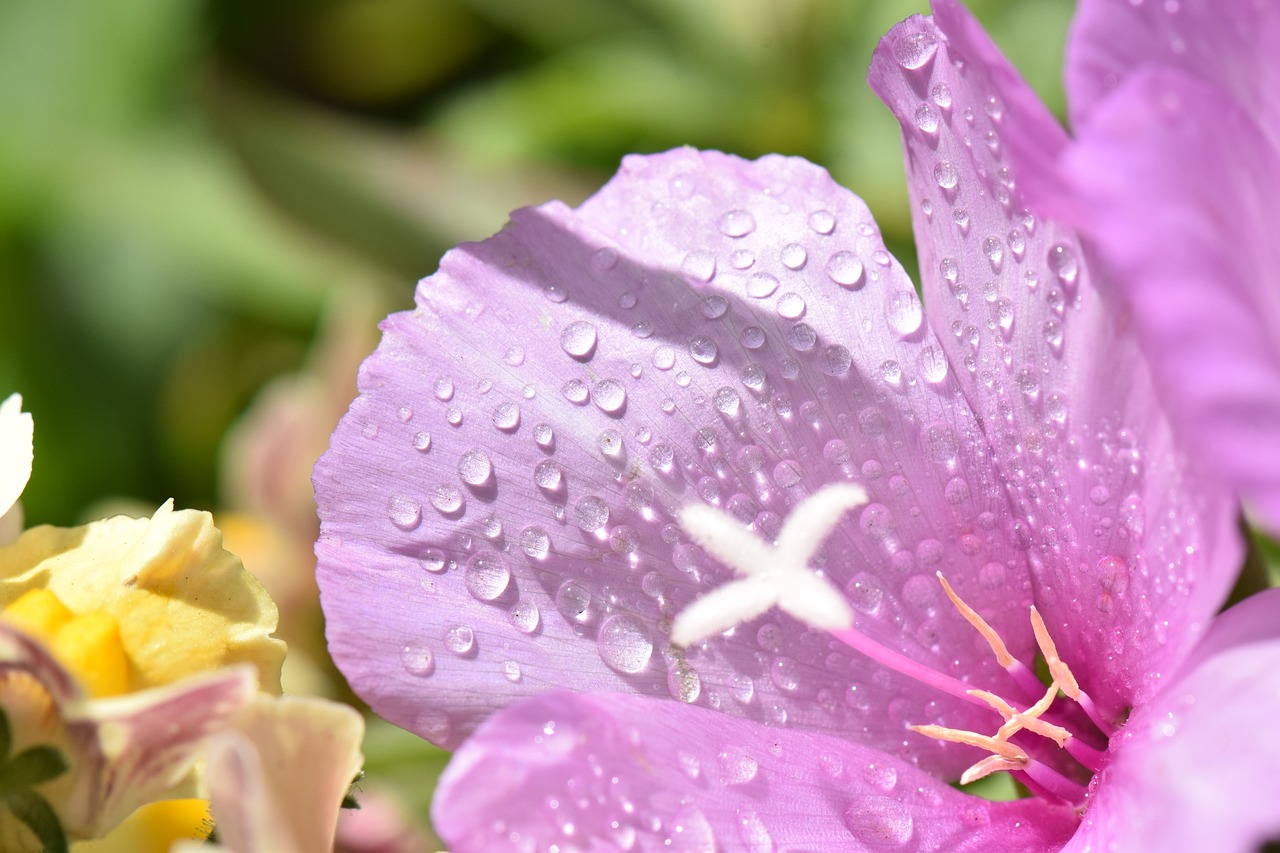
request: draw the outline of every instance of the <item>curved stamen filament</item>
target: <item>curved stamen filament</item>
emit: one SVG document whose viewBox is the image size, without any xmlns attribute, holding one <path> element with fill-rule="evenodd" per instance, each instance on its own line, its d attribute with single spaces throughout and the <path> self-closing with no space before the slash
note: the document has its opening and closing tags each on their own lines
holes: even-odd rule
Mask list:
<svg viewBox="0 0 1280 853">
<path fill-rule="evenodd" d="M 1043 686 L 1032 671 L 1009 653 L 1006 646 L 995 630 L 972 608 L 959 597 L 940 571 L 936 574 L 951 602 L 965 619 L 972 625 L 987 642 L 999 664 L 1029 696 L 1037 695 Z"/>
</svg>

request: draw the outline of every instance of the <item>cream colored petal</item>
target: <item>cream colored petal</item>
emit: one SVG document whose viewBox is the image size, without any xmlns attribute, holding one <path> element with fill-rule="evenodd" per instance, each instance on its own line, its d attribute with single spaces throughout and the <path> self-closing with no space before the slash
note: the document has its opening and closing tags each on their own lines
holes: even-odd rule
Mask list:
<svg viewBox="0 0 1280 853">
<path fill-rule="evenodd" d="M 221 536 L 208 513 L 187 510 L 175 511 L 170 501 L 148 519 L 116 517 L 73 529 L 38 527 L 26 531 L 14 544 L 0 549 L 0 609 L 31 588 L 49 588 L 75 614 L 103 610 L 116 618 L 131 665 L 128 688 L 135 690 L 166 684 L 195 673 L 242 662 L 253 664 L 263 689 L 277 694 L 285 644 L 271 637 L 277 623 L 277 608 L 258 581 L 244 569 L 239 559 L 222 548 Z"/>
</svg>

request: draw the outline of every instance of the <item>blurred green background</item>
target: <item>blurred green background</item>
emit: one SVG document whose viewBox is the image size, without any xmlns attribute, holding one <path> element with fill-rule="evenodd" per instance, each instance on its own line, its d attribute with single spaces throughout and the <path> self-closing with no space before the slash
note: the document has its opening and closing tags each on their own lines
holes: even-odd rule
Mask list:
<svg viewBox="0 0 1280 853">
<path fill-rule="evenodd" d="M 74 524 L 100 498 L 116 496 L 205 508 L 219 506 L 219 448 L 228 429 L 272 377 L 299 369 L 327 311 L 354 292 L 374 314 L 408 306 L 416 279 L 432 272 L 446 247 L 500 229 L 510 209 L 556 197 L 577 203 L 609 177 L 623 154 L 689 144 L 753 156 L 776 151 L 812 158 L 868 200 L 901 257 L 912 260 L 897 128 L 864 83 L 876 40 L 896 21 L 923 8 L 923 0 L 295 0 L 2 0 L 0 18 L 0 395 L 20 390 L 36 420 L 36 471 L 23 499 L 29 523 Z M 973 2 L 974 10 L 1050 104 L 1060 110 L 1061 44 L 1072 5 L 1064 0 Z"/>
</svg>

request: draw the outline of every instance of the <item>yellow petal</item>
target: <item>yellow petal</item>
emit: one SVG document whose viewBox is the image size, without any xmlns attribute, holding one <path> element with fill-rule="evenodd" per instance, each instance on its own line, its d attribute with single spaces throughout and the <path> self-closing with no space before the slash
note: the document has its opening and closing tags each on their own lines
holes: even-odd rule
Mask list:
<svg viewBox="0 0 1280 853">
<path fill-rule="evenodd" d="M 0 549 L 0 608 L 14 602 L 30 589 L 44 588 L 54 593 L 74 615 L 100 611 L 115 617 L 129 666 L 127 690 L 133 691 L 172 682 L 191 674 L 245 661 L 255 666 L 262 689 L 277 694 L 285 644 L 271 637 L 277 622 L 277 609 L 261 585 L 243 567 L 239 559 L 222 548 L 221 536 L 208 513 L 187 510 L 175 511 L 169 501 L 149 519 L 117 517 L 70 529 L 38 527 L 26 531 L 14 544 Z"/>
</svg>

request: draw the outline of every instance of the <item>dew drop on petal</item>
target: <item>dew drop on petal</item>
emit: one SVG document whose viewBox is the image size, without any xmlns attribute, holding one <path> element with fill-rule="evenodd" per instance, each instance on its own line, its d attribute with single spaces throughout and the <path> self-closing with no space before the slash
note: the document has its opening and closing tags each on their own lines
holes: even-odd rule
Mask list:
<svg viewBox="0 0 1280 853">
<path fill-rule="evenodd" d="M 915 123 L 918 129 L 927 134 L 931 135 L 937 133 L 940 125 L 940 117 L 936 108 L 928 103 L 921 103 L 916 109 L 914 117 Z"/>
<path fill-rule="evenodd" d="M 931 96 L 935 104 L 944 110 L 949 109 L 952 105 L 952 94 L 949 87 L 946 83 L 940 82 L 933 85 L 930 91 Z"/>
<path fill-rule="evenodd" d="M 533 601 L 519 601 L 508 612 L 508 621 L 521 632 L 527 634 L 531 633 L 537 629 L 540 619 L 540 612 L 538 606 Z"/>
<path fill-rule="evenodd" d="M 481 601 L 492 601 L 502 595 L 510 582 L 510 573 L 505 561 L 500 555 L 493 553 L 483 553 L 474 556 L 468 563 L 464 571 L 465 585 L 472 596 Z"/>
<path fill-rule="evenodd" d="M 461 656 L 465 655 L 472 651 L 475 639 L 474 632 L 470 627 L 458 625 L 449 628 L 446 632 L 444 641 L 447 649 L 456 655 Z"/>
<path fill-rule="evenodd" d="M 458 472 L 461 479 L 469 485 L 477 486 L 485 484 L 492 477 L 493 470 L 491 460 L 483 450 L 473 449 L 465 452 L 459 457 L 458 466 Z"/>
<path fill-rule="evenodd" d="M 587 321 L 579 320 L 571 323 L 563 330 L 560 339 L 562 349 L 571 356 L 578 359 L 584 359 L 590 356 L 596 346 L 597 338 L 597 332 L 595 326 Z"/>
<path fill-rule="evenodd" d="M 562 583 L 558 589 L 555 596 L 556 606 L 564 616 L 577 623 L 586 623 L 592 619 L 591 596 L 589 590 L 581 584 L 571 579 Z"/>
<path fill-rule="evenodd" d="M 780 316 L 785 319 L 797 319 L 803 315 L 806 309 L 806 305 L 803 298 L 800 294 L 789 291 L 779 297 L 777 305 L 777 311 Z"/>
<path fill-rule="evenodd" d="M 752 754 L 741 748 L 735 747 L 729 747 L 719 753 L 717 762 L 723 784 L 736 785 L 745 784 L 755 779 L 758 772 L 758 763 Z"/>
<path fill-rule="evenodd" d="M 948 371 L 948 366 L 945 354 L 940 348 L 928 346 L 921 350 L 917 364 L 921 377 L 930 384 L 938 384 L 946 378 Z"/>
<path fill-rule="evenodd" d="M 938 39 L 932 32 L 923 31 L 914 33 L 904 34 L 898 37 L 893 44 L 893 52 L 896 59 L 903 68 L 913 70 L 921 68 L 933 58 L 938 48 Z"/>
<path fill-rule="evenodd" d="M 609 510 L 607 504 L 600 498 L 596 496 L 588 496 L 576 503 L 574 514 L 577 526 L 584 532 L 592 533 L 604 527 L 609 517 Z"/>
<path fill-rule="evenodd" d="M 848 373 L 852 365 L 852 355 L 848 348 L 839 344 L 825 346 L 823 351 L 824 363 L 824 369 L 827 374 L 833 376 L 842 376 Z"/>
<path fill-rule="evenodd" d="M 545 490 L 552 491 L 559 489 L 562 481 L 563 471 L 559 464 L 551 460 L 542 460 L 535 465 L 534 472 L 534 478 L 536 485 Z"/>
<path fill-rule="evenodd" d="M 717 410 L 721 413 L 731 417 L 738 414 L 740 406 L 740 397 L 736 391 L 728 386 L 717 389 L 713 396 L 713 402 Z"/>
<path fill-rule="evenodd" d="M 550 448 L 554 443 L 554 433 L 553 429 L 549 424 L 543 423 L 539 423 L 534 427 L 533 434 L 535 443 L 544 448 Z"/>
<path fill-rule="evenodd" d="M 669 370 L 674 366 L 675 360 L 675 350 L 671 347 L 664 344 L 655 348 L 652 355 L 652 361 L 655 367 L 661 370 Z"/>
<path fill-rule="evenodd" d="M 422 452 L 428 451 L 431 445 L 431 438 L 430 434 L 424 431 L 418 431 L 413 437 L 411 443 L 414 448 Z"/>
<path fill-rule="evenodd" d="M 690 704 L 697 701 L 701 693 L 701 679 L 697 672 L 685 662 L 677 661 L 668 669 L 667 680 L 668 691 L 672 697 L 683 703 Z"/>
<path fill-rule="evenodd" d="M 1050 268 L 1062 283 L 1068 287 L 1074 284 L 1078 276 L 1079 270 L 1079 265 L 1074 251 L 1071 247 L 1064 244 L 1057 244 L 1050 249 L 1047 260 Z"/>
<path fill-rule="evenodd" d="M 689 342 L 689 351 L 694 360 L 705 365 L 713 363 L 716 359 L 718 351 L 715 341 L 707 335 L 697 335 Z"/>
<path fill-rule="evenodd" d="M 724 214 L 720 219 L 719 226 L 721 232 L 727 236 L 737 238 L 743 237 L 753 232 L 756 228 L 756 222 L 753 215 L 749 211 L 741 210 L 733 210 Z"/>
<path fill-rule="evenodd" d="M 495 408 L 492 417 L 492 422 L 497 429 L 506 432 L 514 431 L 518 427 L 520 419 L 520 411 L 518 405 L 506 400 Z"/>
<path fill-rule="evenodd" d="M 635 618 L 626 614 L 616 614 L 605 619 L 600 628 L 597 638 L 597 647 L 601 658 L 611 669 L 626 674 L 635 674 L 641 672 L 648 666 L 653 650 L 653 643 L 645 629 Z"/>
<path fill-rule="evenodd" d="M 940 187 L 944 189 L 952 189 L 957 186 L 959 179 L 959 174 L 955 166 L 949 161 L 942 160 L 935 164 L 933 171 L 933 175 L 935 180 Z"/>
<path fill-rule="evenodd" d="M 531 526 L 522 530 L 520 538 L 520 546 L 525 555 L 534 559 L 544 559 L 550 551 L 550 537 L 546 530 L 536 526 Z"/>
<path fill-rule="evenodd" d="M 877 850 L 890 849 L 907 845 L 913 834 L 913 818 L 905 803 L 893 798 L 878 796 L 859 796 L 843 814 L 844 823 L 855 838 L 869 849 Z"/>
<path fill-rule="evenodd" d="M 439 512 L 448 514 L 456 512 L 464 506 L 464 500 L 460 490 L 450 484 L 439 484 L 431 491 L 430 502 Z"/>
<path fill-rule="evenodd" d="M 891 295 L 886 305 L 887 320 L 891 329 L 900 336 L 908 336 L 916 332 L 923 323 L 923 310 L 919 299 L 914 290 L 907 290 L 903 289 Z"/>
<path fill-rule="evenodd" d="M 401 650 L 400 657 L 401 665 L 408 674 L 416 676 L 429 676 L 434 670 L 434 657 L 432 652 L 428 647 L 419 645 L 406 645 Z"/>
<path fill-rule="evenodd" d="M 564 397 L 569 401 L 576 404 L 583 404 L 588 398 L 590 393 L 586 383 L 579 379 L 570 379 L 564 383 L 561 390 Z"/>
<path fill-rule="evenodd" d="M 592 401 L 598 408 L 607 413 L 616 413 L 624 406 L 626 399 L 626 393 L 621 383 L 613 379 L 604 379 L 592 386 L 590 394 Z"/>
<path fill-rule="evenodd" d="M 404 496 L 396 495 L 389 500 L 388 511 L 389 517 L 393 524 L 402 530 L 409 531 L 416 529 L 421 521 L 421 508 L 417 502 Z"/>
<path fill-rule="evenodd" d="M 776 291 L 779 285 L 779 280 L 774 276 L 768 273 L 758 272 L 748 278 L 746 287 L 748 295 L 754 298 L 763 298 L 767 297 Z"/>
<path fill-rule="evenodd" d="M 434 393 L 437 398 L 442 401 L 447 401 L 451 400 L 454 394 L 454 388 L 452 380 L 447 377 L 439 377 L 434 384 Z"/>
<path fill-rule="evenodd" d="M 856 255 L 847 251 L 841 251 L 833 254 L 827 262 L 826 269 L 828 276 L 836 283 L 849 288 L 857 286 L 863 277 L 863 265 Z"/>
<path fill-rule="evenodd" d="M 823 235 L 828 235 L 832 233 L 836 225 L 836 221 L 835 217 L 831 212 L 824 209 L 820 209 L 812 212 L 807 219 L 810 229 L 816 233 Z"/>
<path fill-rule="evenodd" d="M 708 252 L 702 251 L 692 251 L 685 256 L 681 265 L 682 270 L 690 280 L 699 283 L 709 282 L 716 274 L 716 261 L 715 256 Z"/>
<path fill-rule="evenodd" d="M 805 264 L 807 260 L 807 252 L 804 246 L 797 243 L 788 243 L 781 251 L 781 261 L 788 269 L 795 270 L 801 269 Z"/>
</svg>

